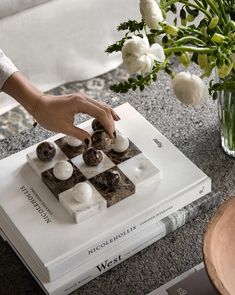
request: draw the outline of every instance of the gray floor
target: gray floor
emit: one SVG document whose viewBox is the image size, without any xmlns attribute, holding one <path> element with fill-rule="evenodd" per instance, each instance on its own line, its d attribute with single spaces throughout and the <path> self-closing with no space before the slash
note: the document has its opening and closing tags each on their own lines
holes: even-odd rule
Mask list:
<svg viewBox="0 0 235 295">
<path fill-rule="evenodd" d="M 115 80 L 123 76 L 123 70 L 118 70 L 87 82 L 84 90 L 96 99 L 102 99 L 114 107 L 127 101 L 133 106 L 188 157 L 212 179 L 214 192 L 220 190 L 226 199 L 235 194 L 234 178 L 235 172 L 235 161 L 224 153 L 220 146 L 220 136 L 219 132 L 216 102 L 209 99 L 197 107 L 192 108 L 181 105 L 173 96 L 169 79 L 165 74 L 161 74 L 156 84 L 141 92 L 137 91 L 122 95 L 118 95 L 108 90 L 108 86 Z M 215 209 L 211 211 L 152 245 L 86 285 L 72 294 L 145 294 L 191 268 L 202 261 L 202 241 L 205 228 Z M 0 241 L 0 294 L 42 294 L 42 292 L 30 275 L 12 252 L 7 245 Z M 8 138 L 0 142 L 0 154 L 2 158 L 41 140 L 52 134 L 38 128 L 34 131 L 27 130 L 16 136 Z M 81 85 L 80 83 L 73 83 L 65 86 L 60 87 L 52 92 L 56 93 L 76 91 Z M 80 116 L 77 121 L 85 120 L 85 116 Z"/>
</svg>

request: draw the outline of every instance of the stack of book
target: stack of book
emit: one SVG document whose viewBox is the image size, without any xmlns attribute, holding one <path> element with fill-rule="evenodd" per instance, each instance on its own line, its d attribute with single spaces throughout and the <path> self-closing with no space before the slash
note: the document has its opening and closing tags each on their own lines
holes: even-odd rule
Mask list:
<svg viewBox="0 0 235 295">
<path fill-rule="evenodd" d="M 31 147 L 0 161 L 1 181 L 0 212 L 1 235 L 10 245 L 29 270 L 45 292 L 49 294 L 68 294 L 119 263 L 181 226 L 186 222 L 209 209 L 219 202 L 219 197 L 212 197 L 208 194 L 211 190 L 211 180 L 132 107 L 128 103 L 118 107 L 116 111 L 122 119 L 117 124 L 117 128 L 127 136 L 161 172 L 161 179 L 119 202 L 96 215 L 80 223 L 76 224 L 60 203 L 53 195 L 38 176 L 26 162 L 26 155 L 35 150 L 36 146 Z M 87 129 L 92 123 L 88 120 L 78 127 Z M 53 142 L 62 136 L 59 134 L 48 140 Z"/>
</svg>

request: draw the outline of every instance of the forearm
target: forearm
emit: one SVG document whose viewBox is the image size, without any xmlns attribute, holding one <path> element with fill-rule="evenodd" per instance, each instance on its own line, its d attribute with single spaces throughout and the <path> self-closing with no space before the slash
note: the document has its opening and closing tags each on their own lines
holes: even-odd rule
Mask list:
<svg viewBox="0 0 235 295">
<path fill-rule="evenodd" d="M 20 72 L 16 72 L 10 76 L 5 82 L 2 88 L 2 91 L 6 93 L 12 97 L 20 103 L 28 112 L 34 116 L 34 113 L 39 100 L 43 93 L 29 82 Z"/>
</svg>

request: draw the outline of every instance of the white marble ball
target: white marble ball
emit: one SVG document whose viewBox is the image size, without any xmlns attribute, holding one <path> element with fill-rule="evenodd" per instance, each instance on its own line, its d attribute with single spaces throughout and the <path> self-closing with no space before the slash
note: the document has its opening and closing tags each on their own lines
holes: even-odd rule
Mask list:
<svg viewBox="0 0 235 295">
<path fill-rule="evenodd" d="M 72 195 L 75 201 L 85 203 L 90 203 L 92 199 L 92 190 L 91 186 L 87 183 L 86 182 L 82 182 L 75 185 L 72 190 Z"/>
<path fill-rule="evenodd" d="M 70 178 L 72 176 L 73 172 L 73 168 L 72 164 L 66 161 L 62 160 L 63 161 L 58 161 L 55 165 L 53 169 L 53 173 L 56 178 L 60 180 L 66 180 Z"/>
<path fill-rule="evenodd" d="M 81 145 L 82 145 L 82 141 L 74 137 L 70 136 L 66 136 L 65 139 L 65 140 L 67 143 L 69 145 L 73 147 L 77 147 Z"/>
<path fill-rule="evenodd" d="M 116 137 L 115 142 L 112 146 L 112 148 L 115 152 L 120 153 L 124 152 L 128 149 L 129 145 L 129 141 L 127 137 L 123 134 L 117 134 L 117 139 Z"/>
</svg>

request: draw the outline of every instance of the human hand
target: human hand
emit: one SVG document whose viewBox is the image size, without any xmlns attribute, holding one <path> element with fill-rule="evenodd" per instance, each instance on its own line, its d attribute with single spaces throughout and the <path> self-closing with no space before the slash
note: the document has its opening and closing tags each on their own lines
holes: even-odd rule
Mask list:
<svg viewBox="0 0 235 295">
<path fill-rule="evenodd" d="M 89 146 L 91 145 L 91 138 L 90 134 L 86 131 L 75 126 L 74 125 L 74 118 L 75 114 L 80 113 L 87 114 L 97 119 L 104 126 L 110 137 L 110 138 L 115 139 L 115 131 L 114 120 L 117 121 L 120 119 L 113 109 L 104 103 L 92 99 L 83 92 L 80 92 L 75 94 L 63 95 L 58 96 L 50 95 L 45 94 L 40 96 L 37 100 L 32 111 L 32 115 L 39 124 L 45 128 L 52 131 L 59 132 L 81 139 L 83 141 Z"/>
<path fill-rule="evenodd" d="M 99 120 L 113 140 L 115 137 L 115 131 L 114 120 L 116 121 L 120 119 L 113 109 L 104 103 L 93 100 L 83 92 L 73 94 L 56 96 L 43 93 L 29 82 L 19 71 L 10 76 L 4 84 L 2 90 L 17 100 L 37 121 L 41 125 L 47 129 L 52 131 L 59 132 L 78 138 L 85 142 L 89 147 L 91 144 L 91 138 L 89 133 L 75 126 L 74 125 L 74 115 L 78 113 L 85 113 Z"/>
</svg>

